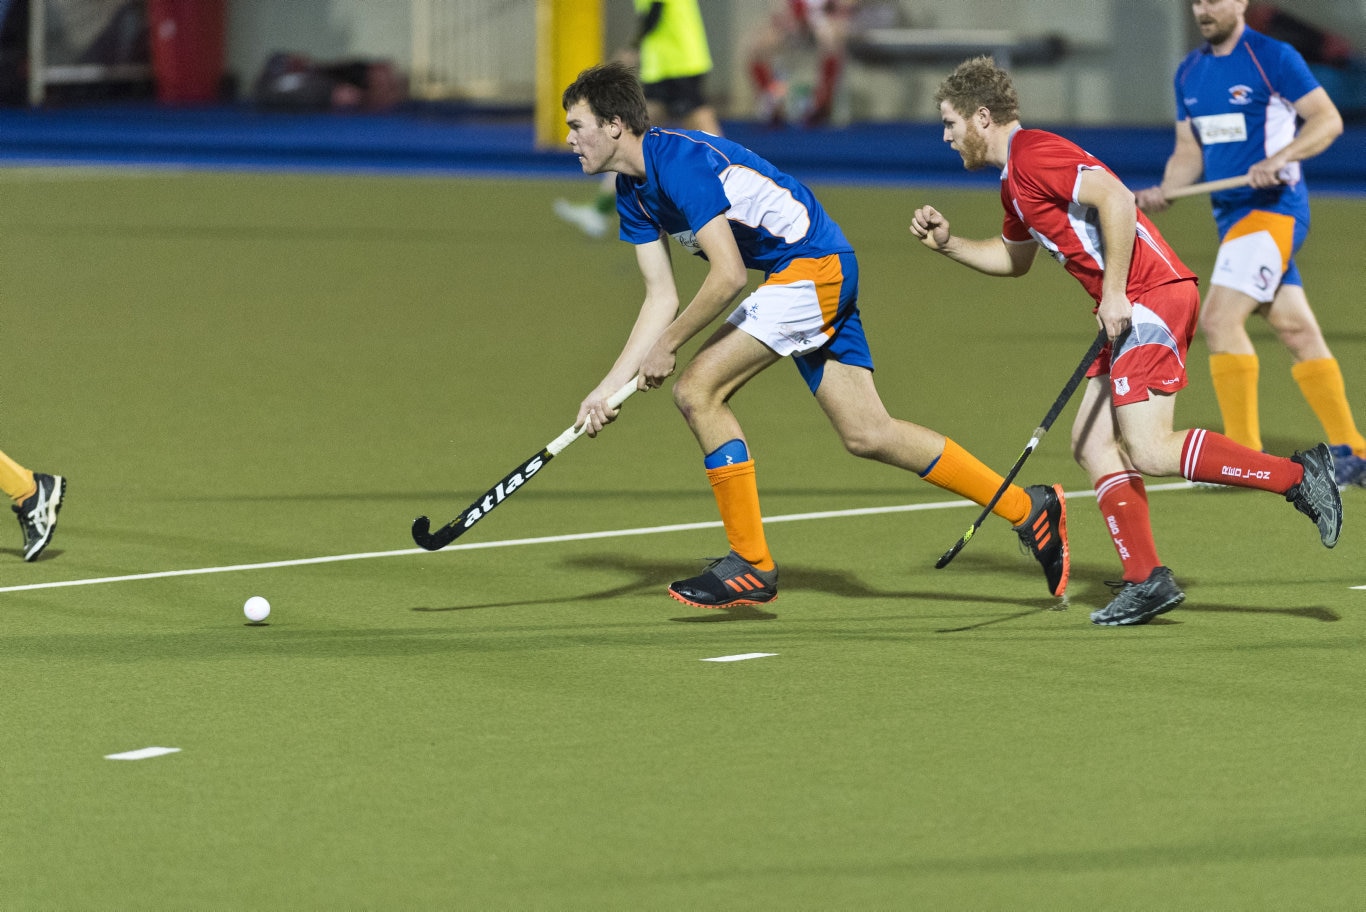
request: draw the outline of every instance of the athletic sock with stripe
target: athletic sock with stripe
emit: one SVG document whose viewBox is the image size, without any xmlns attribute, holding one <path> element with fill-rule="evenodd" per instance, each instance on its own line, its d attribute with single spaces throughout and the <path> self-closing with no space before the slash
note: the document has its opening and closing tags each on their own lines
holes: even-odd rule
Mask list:
<svg viewBox="0 0 1366 912">
<path fill-rule="evenodd" d="M 1152 532 L 1146 490 L 1142 477 L 1138 473 L 1125 471 L 1105 476 L 1096 482 L 1097 501 L 1106 525 L 1124 569 L 1123 579 L 1134 584 L 1147 580 L 1152 571 L 1160 565 Z"/>
<path fill-rule="evenodd" d="M 1283 494 L 1303 479 L 1303 468 L 1288 458 L 1275 456 L 1247 448 L 1220 434 L 1208 430 L 1196 429 L 1188 432 L 1182 447 L 1181 460 L 1181 475 L 1188 480 L 1259 489 Z"/>
</svg>

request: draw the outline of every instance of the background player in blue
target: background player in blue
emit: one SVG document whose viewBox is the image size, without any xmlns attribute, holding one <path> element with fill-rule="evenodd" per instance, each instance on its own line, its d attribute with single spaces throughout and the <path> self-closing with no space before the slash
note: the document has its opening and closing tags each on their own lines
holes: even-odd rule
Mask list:
<svg viewBox="0 0 1366 912">
<path fill-rule="evenodd" d="M 1210 368 L 1227 436 L 1252 449 L 1262 449 L 1257 393 L 1259 362 L 1245 323 L 1253 312 L 1265 317 L 1294 357 L 1293 376 L 1323 426 L 1333 452 L 1338 486 L 1366 483 L 1366 442 L 1353 420 L 1340 367 L 1330 351 L 1305 294 L 1294 256 L 1309 230 L 1309 203 L 1299 163 L 1324 151 L 1343 132 L 1340 114 L 1297 50 L 1246 27 L 1247 0 L 1193 0 L 1192 10 L 1206 44 L 1190 53 L 1179 66 L 1174 80 L 1177 106 L 1176 141 L 1160 185 L 1136 193 L 1140 208 L 1153 213 L 1168 208 L 1167 192 L 1198 182 L 1247 175 L 1248 186 L 1213 193 L 1212 201 L 1221 244 L 1199 323 L 1210 350 Z"/>
<path fill-rule="evenodd" d="M 764 272 L 765 280 L 702 345 L 673 386 L 673 398 L 699 442 L 731 550 L 696 577 L 672 583 L 670 596 L 693 606 L 715 608 L 768 602 L 777 596 L 778 572 L 765 539 L 752 457 L 729 400 L 754 376 L 790 355 L 849 452 L 915 472 L 931 483 L 985 506 L 1004 480 L 951 440 L 927 428 L 890 417 L 874 385 L 871 358 L 857 306 L 858 264 L 849 242 L 807 188 L 740 145 L 706 133 L 650 127 L 642 88 L 631 71 L 618 63 L 586 69 L 563 93 L 569 144 L 587 174 L 616 172 L 620 238 L 634 245 L 646 297 L 622 351 L 602 381 L 582 402 L 575 422 L 593 436 L 616 416 L 606 397 L 637 375 L 641 389 L 658 388 L 676 369 L 676 351 L 720 316 L 746 288 L 749 268 Z M 1009 521 L 1043 567 L 1050 592 L 1062 596 L 1070 569 L 1061 486 L 1010 486 L 993 511 Z M 707 275 L 693 299 L 681 310 L 668 241 L 670 236 L 708 262 Z"/>
</svg>

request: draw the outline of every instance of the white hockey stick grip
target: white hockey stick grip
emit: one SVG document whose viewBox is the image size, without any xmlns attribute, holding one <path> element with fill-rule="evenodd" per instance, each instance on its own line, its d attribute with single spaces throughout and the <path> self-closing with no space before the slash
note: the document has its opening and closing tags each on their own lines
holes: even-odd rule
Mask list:
<svg viewBox="0 0 1366 912">
<path fill-rule="evenodd" d="M 573 442 L 583 435 L 585 428 L 572 426 L 567 429 L 546 447 L 551 456 L 556 455 Z M 637 378 L 633 378 L 608 398 L 607 404 L 614 409 L 618 408 L 632 395 L 637 391 Z"/>
</svg>

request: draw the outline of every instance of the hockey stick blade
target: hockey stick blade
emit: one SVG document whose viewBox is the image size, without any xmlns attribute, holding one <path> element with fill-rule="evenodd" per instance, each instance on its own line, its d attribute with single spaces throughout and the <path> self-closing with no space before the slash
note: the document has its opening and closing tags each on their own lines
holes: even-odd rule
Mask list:
<svg viewBox="0 0 1366 912">
<path fill-rule="evenodd" d="M 412 538 L 418 546 L 429 551 L 439 550 L 449 545 L 537 474 L 554 457 L 547 447 L 525 461 L 453 520 L 434 532 L 430 531 L 431 524 L 428 516 L 420 516 L 412 524 Z"/>
<path fill-rule="evenodd" d="M 433 532 L 430 519 L 424 514 L 413 521 L 411 532 L 414 543 L 427 551 L 437 551 L 449 545 L 534 477 L 560 452 L 585 433 L 583 428 L 571 426 L 541 450 L 523 462 L 483 495 L 472 503 L 456 518 Z M 633 379 L 606 400 L 611 408 L 619 408 L 636 390 L 637 379 Z"/>
<path fill-rule="evenodd" d="M 967 531 L 935 563 L 935 569 L 944 569 L 967 544 L 990 515 L 995 506 L 1008 489 L 1029 457 L 1039 444 L 1070 399 L 1091 365 L 1096 359 L 1107 340 L 1106 332 L 1102 329 L 1094 340 L 1039 426 L 1035 431 L 1021 454 L 981 513 Z"/>
</svg>

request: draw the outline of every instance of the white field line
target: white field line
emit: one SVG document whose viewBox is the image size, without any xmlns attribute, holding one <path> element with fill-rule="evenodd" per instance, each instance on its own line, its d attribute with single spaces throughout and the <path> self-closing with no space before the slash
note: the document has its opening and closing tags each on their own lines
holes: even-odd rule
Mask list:
<svg viewBox="0 0 1366 912">
<path fill-rule="evenodd" d="M 401 549 L 244 564 L 151 572 L 118 576 L 70 580 L 0 587 L 0 593 L 20 592 L 69 587 L 281 568 L 400 556 L 432 554 L 420 548 Z M 637 528 L 449 545 L 443 552 L 522 546 L 679 532 L 723 527 L 720 520 Z M 969 507 L 977 507 L 971 501 L 955 499 L 950 501 L 790 514 L 765 517 L 766 524 Z M 1148 492 L 1187 489 L 1193 487 L 1188 481 L 1147 486 Z M 1095 497 L 1093 489 L 1066 493 L 1068 499 Z"/>
<path fill-rule="evenodd" d="M 770 657 L 779 655 L 775 653 L 755 652 L 700 659 L 700 661 L 720 663 L 726 663 L 750 660 L 765 657 Z"/>
<path fill-rule="evenodd" d="M 161 747 L 148 747 L 136 750 L 106 755 L 104 759 L 117 760 L 136 760 L 147 759 L 179 752 L 181 748 Z"/>
</svg>

